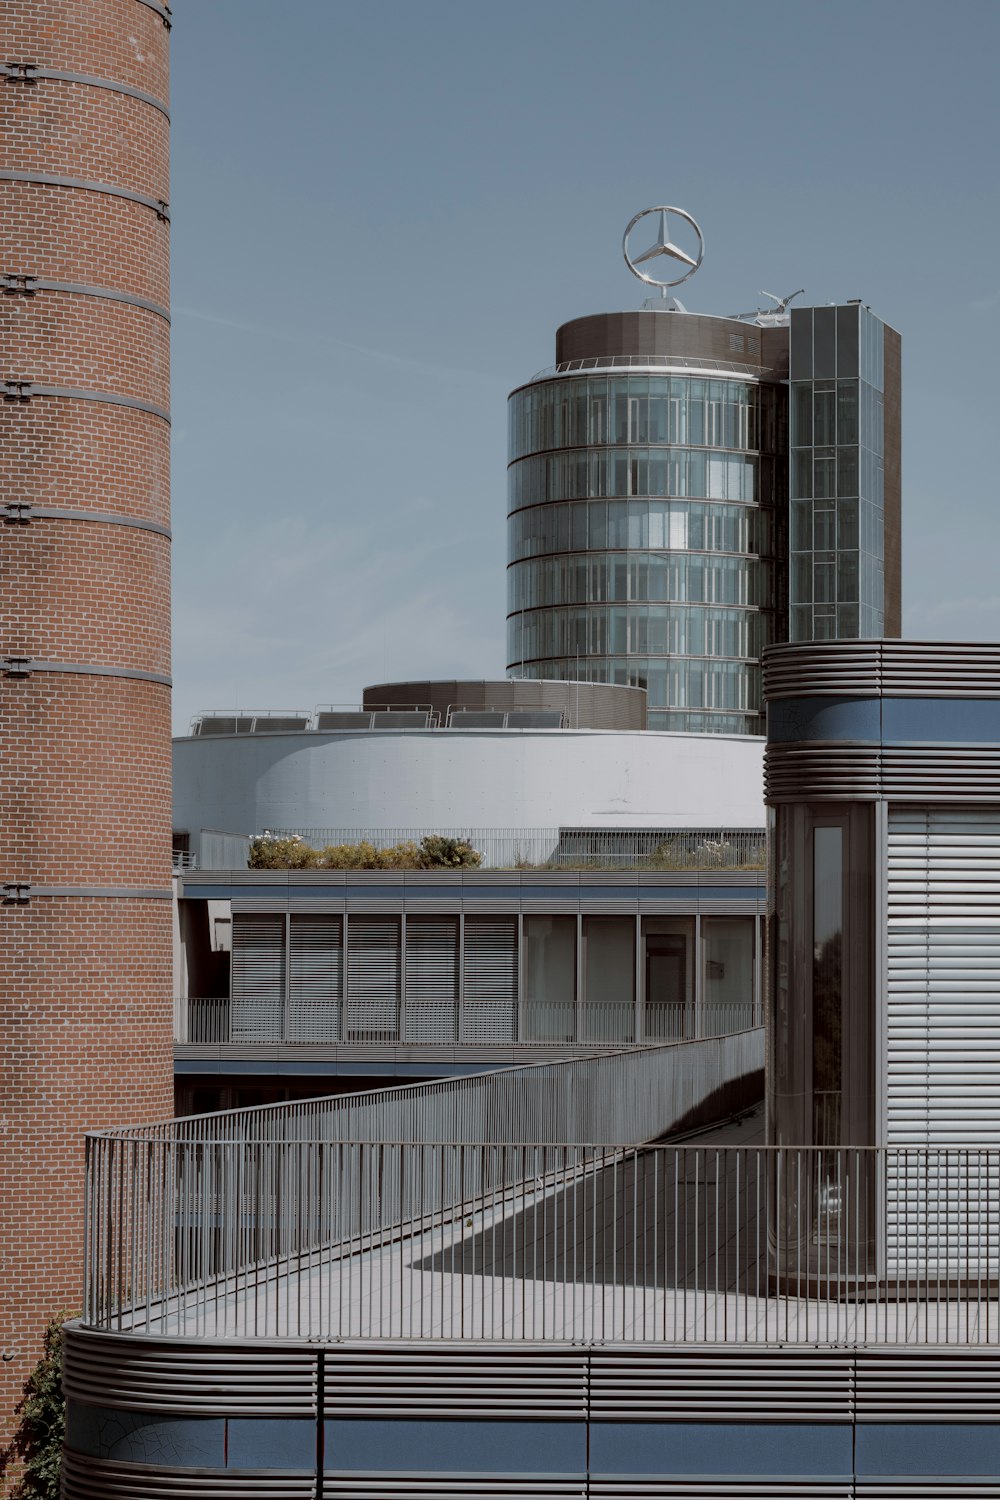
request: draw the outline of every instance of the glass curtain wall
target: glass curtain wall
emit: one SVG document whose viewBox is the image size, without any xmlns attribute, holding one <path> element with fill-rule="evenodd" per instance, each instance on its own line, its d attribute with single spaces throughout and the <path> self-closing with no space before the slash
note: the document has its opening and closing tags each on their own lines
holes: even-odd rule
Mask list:
<svg viewBox="0 0 1000 1500">
<path fill-rule="evenodd" d="M 514 676 L 623 683 L 647 688 L 651 729 L 761 733 L 760 651 L 781 632 L 775 558 L 783 544 L 786 465 L 774 456 L 785 449 L 783 390 L 748 378 L 707 378 L 658 372 L 610 376 L 587 372 L 531 384 L 511 394 L 509 411 L 508 672 Z"/>
<path fill-rule="evenodd" d="M 772 814 L 768 949 L 769 1058 L 768 1063 L 769 1142 L 775 1145 L 862 1146 L 875 1145 L 875 960 L 871 922 L 874 836 L 872 806 L 864 804 L 780 805 Z"/>
<path fill-rule="evenodd" d="M 801 641 L 841 638 L 876 638 L 884 635 L 884 324 L 860 303 L 840 306 L 792 309 L 790 328 L 790 640 Z"/>
</svg>

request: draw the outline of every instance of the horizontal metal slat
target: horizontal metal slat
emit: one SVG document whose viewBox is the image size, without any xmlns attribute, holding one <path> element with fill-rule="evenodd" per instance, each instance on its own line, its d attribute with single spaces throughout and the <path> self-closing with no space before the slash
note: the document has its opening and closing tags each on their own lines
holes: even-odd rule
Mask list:
<svg viewBox="0 0 1000 1500">
<path fill-rule="evenodd" d="M 66 1396 L 91 1404 L 175 1414 L 268 1415 L 312 1414 L 316 1411 L 317 1355 L 312 1349 L 274 1342 L 154 1339 L 102 1333 L 70 1325 L 67 1331 L 63 1385 Z"/>
<path fill-rule="evenodd" d="M 443 1346 L 432 1351 L 388 1345 L 379 1350 L 328 1350 L 325 1358 L 324 1411 L 329 1416 L 353 1412 L 388 1415 L 477 1415 L 553 1417 L 581 1414 L 585 1411 L 587 1357 L 584 1351 L 509 1350 L 490 1346 L 479 1351 Z"/>
<path fill-rule="evenodd" d="M 536 1477 L 514 1478 L 480 1475 L 441 1476 L 414 1478 L 398 1475 L 369 1477 L 328 1473 L 324 1477 L 323 1497 L 337 1496 L 342 1500 L 396 1500 L 400 1497 L 411 1497 L 415 1500 L 506 1500 L 540 1500 L 544 1497 L 561 1497 L 565 1500 L 583 1500 L 587 1493 L 585 1479 L 557 1480 Z"/>
<path fill-rule="evenodd" d="M 710 1500 L 813 1500 L 854 1500 L 855 1491 L 851 1482 L 843 1480 L 833 1482 L 809 1479 L 751 1479 L 740 1477 L 699 1478 L 639 1477 L 624 1479 L 591 1476 L 587 1495 L 593 1500 L 655 1500 L 695 1500 L 698 1496 Z"/>
<path fill-rule="evenodd" d="M 782 1420 L 807 1414 L 811 1421 L 842 1422 L 851 1418 L 853 1358 L 849 1351 L 757 1350 L 693 1348 L 689 1353 L 639 1347 L 596 1349 L 591 1354 L 590 1401 L 594 1420 L 647 1420 L 659 1418 L 713 1421 Z"/>
<path fill-rule="evenodd" d="M 166 1496 L 174 1496 L 181 1500 L 262 1500 L 314 1500 L 316 1493 L 316 1474 L 275 1471 L 214 1471 L 205 1469 L 156 1467 L 92 1458 L 65 1450 L 62 1465 L 62 1500 L 157 1500 Z"/>
</svg>

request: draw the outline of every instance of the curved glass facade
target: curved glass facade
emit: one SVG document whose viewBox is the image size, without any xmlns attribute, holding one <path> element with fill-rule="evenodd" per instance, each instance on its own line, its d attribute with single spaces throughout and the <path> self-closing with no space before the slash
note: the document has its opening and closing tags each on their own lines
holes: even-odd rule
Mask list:
<svg viewBox="0 0 1000 1500">
<path fill-rule="evenodd" d="M 786 452 L 784 391 L 745 377 L 710 378 L 654 371 L 619 375 L 585 372 L 533 383 L 514 392 L 509 401 L 508 570 L 508 670 L 512 675 L 625 683 L 647 688 L 650 728 L 762 734 L 759 654 L 772 639 L 777 608 L 774 560 L 785 539 L 775 536 L 787 482 L 784 462 L 774 456 Z"/>
</svg>

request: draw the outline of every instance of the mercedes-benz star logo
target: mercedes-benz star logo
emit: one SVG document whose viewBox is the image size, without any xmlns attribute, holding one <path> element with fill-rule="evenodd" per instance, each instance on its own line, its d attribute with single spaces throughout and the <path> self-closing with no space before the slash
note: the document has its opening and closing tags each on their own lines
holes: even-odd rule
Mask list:
<svg viewBox="0 0 1000 1500">
<path fill-rule="evenodd" d="M 667 288 L 678 285 L 692 275 L 701 265 L 704 253 L 704 237 L 698 224 L 690 214 L 679 208 L 668 206 L 649 207 L 635 215 L 628 224 L 623 237 L 623 254 L 628 267 L 637 278 L 650 285 L 662 288 Z M 641 219 L 653 214 L 660 214 L 658 238 L 650 248 L 633 258 L 629 254 L 628 243 L 631 232 Z M 670 238 L 669 219 L 671 215 L 677 216 L 691 226 L 697 238 L 697 258 L 693 258 Z M 683 274 L 670 281 L 658 280 L 638 268 L 642 265 L 649 263 L 662 256 L 674 260 L 688 267 Z"/>
</svg>

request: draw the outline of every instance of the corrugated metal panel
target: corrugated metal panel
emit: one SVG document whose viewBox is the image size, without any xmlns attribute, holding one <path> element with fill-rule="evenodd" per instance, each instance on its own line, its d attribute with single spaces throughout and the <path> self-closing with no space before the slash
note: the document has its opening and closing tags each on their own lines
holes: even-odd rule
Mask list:
<svg viewBox="0 0 1000 1500">
<path fill-rule="evenodd" d="M 590 1366 L 590 1408 L 594 1420 L 776 1421 L 845 1422 L 852 1418 L 853 1356 L 847 1351 L 816 1351 L 761 1348 L 754 1350 L 697 1348 L 687 1351 L 616 1344 L 612 1347 L 592 1350 Z"/>
<path fill-rule="evenodd" d="M 765 700 L 806 694 L 827 695 L 863 695 L 878 689 L 882 664 L 882 642 L 852 642 L 787 644 L 765 650 L 762 661 Z"/>
<path fill-rule="evenodd" d="M 765 800 L 771 804 L 786 801 L 815 800 L 874 800 L 879 796 L 881 785 L 880 747 L 876 745 L 861 745 L 841 743 L 815 743 L 806 748 L 796 745 L 768 745 L 764 759 Z"/>
<path fill-rule="evenodd" d="M 279 906 L 283 913 L 286 908 L 286 903 L 281 895 L 266 897 L 245 897 L 235 896 L 232 901 L 232 912 L 255 914 L 262 912 L 274 913 Z"/>
<path fill-rule="evenodd" d="M 588 1493 L 590 1500 L 660 1500 L 695 1500 L 698 1496 L 710 1500 L 812 1500 L 853 1500 L 855 1492 L 852 1482 L 847 1480 L 829 1481 L 810 1479 L 750 1479 L 735 1476 L 711 1479 L 690 1477 L 680 1478 L 659 1477 L 619 1479 L 590 1478 Z"/>
<path fill-rule="evenodd" d="M 316 1412 L 317 1353 L 308 1347 L 246 1339 L 227 1343 L 207 1340 L 147 1339 L 80 1330 L 68 1327 L 63 1385 L 66 1396 L 92 1404 L 173 1415 L 187 1414 L 249 1416 L 309 1415 Z"/>
<path fill-rule="evenodd" d="M 510 917 L 469 917 L 465 921 L 463 1002 L 461 1024 L 463 1042 L 511 1042 L 515 1041 L 518 991 L 517 919 Z"/>
<path fill-rule="evenodd" d="M 293 914 L 290 920 L 289 990 L 288 1007 L 288 1041 L 335 1042 L 340 1040 L 343 978 L 343 924 L 341 918 L 331 915 Z"/>
<path fill-rule="evenodd" d="M 1000 802 L 1000 748 L 957 745 L 926 747 L 865 745 L 835 742 L 815 742 L 808 745 L 769 744 L 765 756 L 765 799 L 770 803 L 807 800 L 835 800 L 916 799 L 945 802 L 963 798 L 985 803 Z"/>
<path fill-rule="evenodd" d="M 942 746 L 919 748 L 887 746 L 881 751 L 881 794 L 888 799 L 918 798 L 922 800 L 954 801 L 961 799 L 979 802 L 1000 801 L 1000 748 L 969 745 Z"/>
<path fill-rule="evenodd" d="M 268 915 L 233 911 L 231 1040 L 250 1043 L 280 1040 L 283 1035 L 285 979 L 285 920 L 283 915 Z"/>
<path fill-rule="evenodd" d="M 204 1469 L 155 1467 L 87 1457 L 65 1450 L 62 1465 L 62 1500 L 157 1500 L 164 1496 L 180 1497 L 184 1500 L 272 1500 L 313 1500 L 317 1493 L 316 1475 L 276 1471 L 216 1471 Z"/>
<path fill-rule="evenodd" d="M 867 1348 L 856 1351 L 856 1419 L 860 1422 L 903 1422 L 996 1423 L 1000 1403 L 1000 1362 L 995 1349 L 956 1349 L 910 1350 L 895 1348 Z"/>
<path fill-rule="evenodd" d="M 437 1346 L 432 1350 L 398 1343 L 379 1347 L 344 1346 L 327 1350 L 325 1357 L 324 1411 L 327 1416 L 429 1417 L 566 1418 L 585 1414 L 588 1354 L 583 1349 L 510 1349 L 495 1345 L 479 1348 Z"/>
<path fill-rule="evenodd" d="M 857 1500 L 1000 1500 L 1000 1482 L 975 1479 L 964 1480 L 935 1478 L 931 1479 L 872 1479 L 858 1479 L 853 1493 Z"/>
<path fill-rule="evenodd" d="M 511 1478 L 489 1475 L 426 1476 L 420 1478 L 392 1475 L 373 1477 L 328 1473 L 324 1476 L 323 1497 L 337 1496 L 342 1500 L 397 1500 L 401 1497 L 411 1497 L 415 1500 L 486 1500 L 539 1500 L 543 1497 L 562 1497 L 583 1500 L 587 1493 L 585 1480 L 556 1480 L 546 1477 Z"/>
<path fill-rule="evenodd" d="M 401 991 L 401 949 L 400 920 L 395 917 L 352 916 L 348 926 L 348 1002 L 346 1039 L 356 1039 L 356 1033 L 372 1041 L 376 1032 L 384 1040 L 397 1040 Z"/>
<path fill-rule="evenodd" d="M 459 922 L 456 916 L 420 916 L 408 917 L 406 926 L 405 983 L 402 1036 L 405 1041 L 451 1041 L 457 1038 L 459 970 Z"/>
<path fill-rule="evenodd" d="M 805 695 L 866 695 L 876 691 L 890 697 L 1000 697 L 1000 647 L 993 643 L 953 643 L 888 640 L 868 642 L 851 641 L 818 643 L 784 644 L 768 648 L 763 655 L 763 678 L 765 699 Z"/>
</svg>

